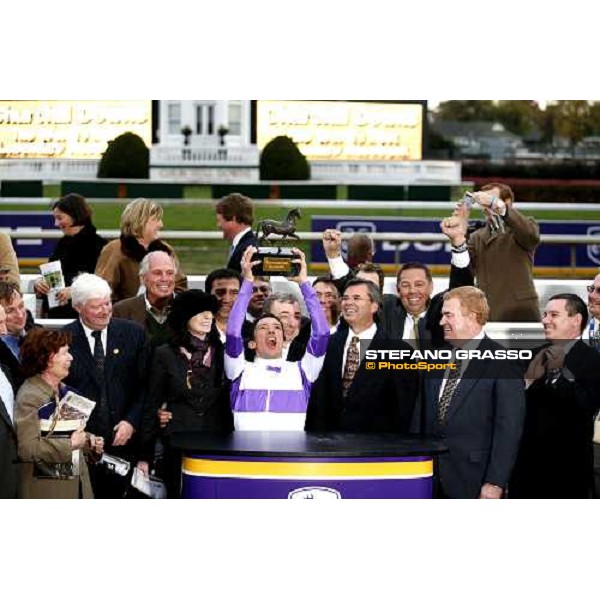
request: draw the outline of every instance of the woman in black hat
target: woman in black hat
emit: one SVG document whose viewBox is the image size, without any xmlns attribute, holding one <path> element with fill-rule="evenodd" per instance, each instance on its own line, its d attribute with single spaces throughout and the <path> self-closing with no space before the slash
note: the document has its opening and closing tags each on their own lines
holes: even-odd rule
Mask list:
<svg viewBox="0 0 600 600">
<path fill-rule="evenodd" d="M 228 432 L 233 430 L 232 414 L 229 403 L 229 392 L 224 375 L 224 353 L 214 321 L 214 316 L 218 310 L 218 302 L 215 297 L 199 290 L 190 290 L 179 294 L 174 298 L 167 320 L 174 333 L 173 341 L 158 348 L 155 353 L 151 370 L 148 401 L 146 405 L 142 428 L 143 457 L 149 462 L 153 459 L 155 440 L 161 433 L 164 450 L 162 472 L 169 497 L 180 497 L 181 455 L 170 446 L 170 435 L 175 432 L 190 431 Z M 139 467 L 147 469 L 147 461 Z"/>
</svg>

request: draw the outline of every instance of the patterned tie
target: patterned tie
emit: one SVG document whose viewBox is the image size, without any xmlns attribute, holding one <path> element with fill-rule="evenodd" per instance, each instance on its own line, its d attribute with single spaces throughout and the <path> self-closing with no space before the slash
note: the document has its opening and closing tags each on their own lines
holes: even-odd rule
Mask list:
<svg viewBox="0 0 600 600">
<path fill-rule="evenodd" d="M 108 405 L 107 392 L 105 374 L 105 355 L 101 338 L 101 331 L 93 331 L 91 336 L 95 339 L 93 356 L 96 368 L 96 371 L 100 385 L 100 396 L 96 399 L 97 403 L 95 409 L 95 415 L 98 426 L 103 435 L 107 435 L 110 431 L 110 417 Z"/>
<path fill-rule="evenodd" d="M 450 370 L 448 378 L 442 394 L 438 402 L 438 424 L 443 425 L 455 391 L 459 383 L 461 372 L 462 361 L 459 359 L 453 361 L 456 366 L 455 370 Z"/>
<path fill-rule="evenodd" d="M 413 317 L 413 336 L 411 345 L 418 350 L 420 347 L 420 338 L 419 325 L 420 317 Z"/>
<path fill-rule="evenodd" d="M 359 344 L 359 337 L 355 336 L 352 336 L 351 342 L 347 352 L 345 365 L 342 380 L 343 396 L 346 396 L 352 383 L 354 377 L 358 369 L 360 361 L 358 342 Z"/>
</svg>

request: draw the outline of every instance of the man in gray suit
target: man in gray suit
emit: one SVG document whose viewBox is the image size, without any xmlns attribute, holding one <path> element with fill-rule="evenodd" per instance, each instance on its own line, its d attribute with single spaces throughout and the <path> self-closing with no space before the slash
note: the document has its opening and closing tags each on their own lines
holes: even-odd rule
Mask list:
<svg viewBox="0 0 600 600">
<path fill-rule="evenodd" d="M 438 436 L 448 446 L 448 452 L 439 456 L 436 482 L 438 497 L 495 499 L 503 497 L 517 454 L 523 425 L 525 410 L 524 384 L 520 367 L 511 361 L 488 359 L 455 359 L 456 369 L 448 368 L 424 379 L 425 428 L 427 434 Z M 504 348 L 484 335 L 483 328 L 490 312 L 484 293 L 470 285 L 447 292 L 444 296 L 441 323 L 446 341 L 450 343 L 456 358 L 459 350 L 495 351 Z"/>
</svg>

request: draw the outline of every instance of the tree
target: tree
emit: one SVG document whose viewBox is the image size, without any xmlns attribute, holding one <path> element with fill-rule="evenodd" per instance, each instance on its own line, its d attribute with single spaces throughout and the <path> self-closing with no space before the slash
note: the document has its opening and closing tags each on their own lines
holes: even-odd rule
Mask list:
<svg viewBox="0 0 600 600">
<path fill-rule="evenodd" d="M 449 101 L 441 102 L 438 107 L 436 113 L 436 117 L 442 120 L 461 121 L 496 121 L 496 109 L 492 100 L 451 100 Z"/>
<path fill-rule="evenodd" d="M 149 179 L 149 151 L 141 137 L 131 132 L 127 132 L 111 140 L 101 158 L 98 170 L 98 178 Z"/>
<path fill-rule="evenodd" d="M 310 179 L 310 166 L 306 158 L 300 151 L 292 139 L 287 136 L 277 136 L 268 142 L 265 146 L 260 156 L 260 163 L 259 168 L 261 180 L 306 180 Z"/>
<path fill-rule="evenodd" d="M 526 137 L 540 130 L 542 126 L 543 120 L 542 112 L 537 102 L 530 100 L 500 100 L 495 108 L 496 116 L 495 120 L 499 122 L 504 126 L 506 130 L 520 136 Z"/>
<path fill-rule="evenodd" d="M 556 135 L 567 138 L 570 142 L 572 148 L 584 137 L 589 134 L 591 130 L 590 121 L 590 106 L 587 100 L 561 100 L 556 102 L 552 107 L 554 115 L 554 123 Z"/>
</svg>

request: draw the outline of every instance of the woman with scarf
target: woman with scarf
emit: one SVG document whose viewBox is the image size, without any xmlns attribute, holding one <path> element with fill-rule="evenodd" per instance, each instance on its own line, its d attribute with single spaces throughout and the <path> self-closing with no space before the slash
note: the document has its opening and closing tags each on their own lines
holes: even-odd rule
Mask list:
<svg viewBox="0 0 600 600">
<path fill-rule="evenodd" d="M 224 375 L 224 350 L 214 323 L 214 316 L 218 311 L 218 303 L 216 298 L 199 290 L 188 290 L 174 297 L 167 321 L 175 334 L 173 341 L 158 348 L 155 352 L 151 371 L 148 400 L 145 407 L 142 428 L 143 463 L 138 464 L 147 474 L 149 465 L 154 456 L 155 441 L 162 431 L 163 457 L 162 473 L 169 498 L 180 497 L 181 453 L 171 448 L 170 435 L 175 432 L 189 431 L 232 432 L 233 426 L 228 389 Z"/>
<path fill-rule="evenodd" d="M 82 273 L 94 273 L 99 255 L 107 242 L 97 234 L 96 229 L 92 222 L 92 210 L 82 195 L 71 193 L 61 198 L 53 204 L 52 209 L 55 221 L 55 226 L 62 230 L 63 236 L 57 243 L 48 261 L 60 261 L 66 288 L 58 293 L 59 306 L 48 308 L 48 301 L 47 294 L 51 290 L 43 278 L 39 278 L 34 284 L 34 288 L 37 295 L 43 297 L 43 304 L 42 313 L 49 318 L 76 318 L 77 314 L 72 307 L 70 299 L 70 287 L 74 278 Z"/>
<path fill-rule="evenodd" d="M 163 209 L 157 202 L 143 198 L 138 198 L 127 205 L 122 213 L 120 226 L 121 232 L 120 238 L 109 242 L 103 249 L 97 263 L 95 274 L 106 280 L 111 287 L 113 303 L 138 295 L 140 288 L 140 264 L 145 255 L 151 251 L 160 250 L 167 252 L 178 263 L 174 250 L 170 245 L 159 239 L 159 235 L 162 228 Z M 187 286 L 186 277 L 179 269 L 176 278 L 176 290 L 184 290 Z"/>
</svg>

